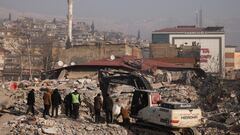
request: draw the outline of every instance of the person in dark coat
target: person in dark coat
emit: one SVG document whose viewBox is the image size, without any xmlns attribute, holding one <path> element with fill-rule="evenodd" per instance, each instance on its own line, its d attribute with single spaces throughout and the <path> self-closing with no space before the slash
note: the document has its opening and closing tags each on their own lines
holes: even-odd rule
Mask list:
<svg viewBox="0 0 240 135">
<path fill-rule="evenodd" d="M 27 102 L 28 108 L 26 113 L 28 114 L 30 110 L 32 113 L 32 115 L 35 115 L 34 106 L 35 102 L 35 98 L 34 89 L 32 89 L 28 94 L 27 98 Z"/>
<path fill-rule="evenodd" d="M 54 110 L 55 112 L 56 117 L 58 117 L 58 110 L 59 106 L 62 102 L 61 96 L 58 90 L 59 89 L 54 89 L 54 90 L 51 96 L 52 102 L 52 118 L 54 115 Z"/>
<path fill-rule="evenodd" d="M 71 117 L 72 115 L 72 103 L 71 98 L 72 100 L 71 93 L 72 95 L 71 91 L 70 93 L 66 95 L 64 99 L 65 111 L 66 116 L 67 116 Z"/>
<path fill-rule="evenodd" d="M 73 117 L 74 119 L 78 119 L 79 117 L 79 107 L 81 103 L 80 95 L 77 91 L 76 89 L 71 95 L 72 100 L 71 98 L 73 109 Z"/>
<path fill-rule="evenodd" d="M 46 115 L 50 115 L 49 112 L 50 107 L 52 103 L 50 102 L 52 102 L 51 99 L 51 90 L 50 89 L 46 89 L 46 91 L 45 91 L 43 96 L 44 108 L 43 117 L 46 118 Z"/>
<path fill-rule="evenodd" d="M 104 102 L 104 108 L 106 115 L 106 119 L 107 123 L 112 123 L 113 121 L 112 111 L 113 107 L 113 101 L 111 97 L 110 98 L 109 94 L 107 94 L 105 99 Z"/>
<path fill-rule="evenodd" d="M 102 101 L 101 96 L 102 95 L 98 94 L 97 95 L 94 99 L 94 104 L 95 118 L 95 122 L 98 123 L 99 123 L 100 119 L 100 114 L 102 106 Z"/>
</svg>

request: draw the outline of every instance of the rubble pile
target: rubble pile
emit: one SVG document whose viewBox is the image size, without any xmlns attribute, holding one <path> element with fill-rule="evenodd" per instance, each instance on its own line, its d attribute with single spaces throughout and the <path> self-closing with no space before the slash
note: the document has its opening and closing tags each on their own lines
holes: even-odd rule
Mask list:
<svg viewBox="0 0 240 135">
<path fill-rule="evenodd" d="M 99 124 L 94 124 L 93 109 L 93 99 L 100 91 L 96 79 L 90 79 L 82 78 L 84 79 L 59 81 L 55 80 L 44 80 L 43 82 L 37 83 L 28 84 L 24 83 L 18 83 L 22 86 L 16 90 L 12 90 L 7 88 L 2 88 L 0 92 L 0 97 L 6 97 L 6 99 L 0 98 L 1 112 L 3 112 L 3 116 L 0 119 L 0 125 L 1 130 L 7 128 L 9 129 L 3 134 L 36 134 L 43 135 L 41 134 L 72 135 L 84 135 L 89 134 L 96 135 L 98 134 L 127 135 L 128 131 L 123 127 L 119 125 L 113 124 L 107 124 L 103 122 Z M 76 120 L 66 117 L 62 112 L 64 105 L 61 106 L 59 110 L 59 117 L 57 118 L 47 117 L 47 119 L 43 119 L 43 99 L 42 99 L 45 88 L 52 88 L 50 89 L 58 88 L 63 99 L 73 88 L 77 88 L 81 96 L 82 103 L 80 109 L 80 119 Z M 35 95 L 36 99 L 35 104 L 35 108 L 36 116 L 34 117 L 25 114 L 27 107 L 26 102 L 27 94 L 31 88 L 35 88 Z M 1 120 L 4 116 L 9 114 L 15 118 L 9 119 Z"/>
<path fill-rule="evenodd" d="M 193 86 L 183 85 L 170 84 L 166 87 L 167 86 L 157 89 L 161 94 L 161 96 L 163 101 L 172 102 L 190 102 L 190 101 L 195 103 L 198 102 L 199 98 L 198 94 L 197 93 L 197 92 Z"/>
<path fill-rule="evenodd" d="M 240 108 L 239 100 L 240 95 L 239 84 L 237 81 L 231 81 L 221 80 L 216 77 L 207 77 L 204 82 L 200 90 L 199 89 L 200 101 L 200 106 L 203 110 L 204 112 L 204 116 L 205 116 L 207 120 L 205 125 L 201 128 L 199 129 L 203 132 L 210 132 L 204 134 L 221 134 L 217 132 L 222 132 L 223 134 L 230 133 L 240 133 L 240 112 L 239 114 Z M 213 131 L 218 131 L 216 132 Z"/>
<path fill-rule="evenodd" d="M 18 90 L 13 90 L 8 87 L 9 83 L 7 83 L 0 89 L 0 128 L 4 134 L 56 134 L 61 135 L 70 134 L 68 135 L 75 134 L 83 135 L 90 134 L 117 134 L 121 135 L 134 134 L 128 130 L 117 124 L 110 124 L 108 125 L 103 122 L 99 124 L 94 124 L 93 107 L 93 99 L 100 91 L 96 75 L 91 78 L 85 78 L 74 80 L 64 79 L 66 80 L 45 80 L 41 82 L 35 82 L 23 81 L 18 84 Z M 236 81 L 228 81 L 219 79 L 218 77 L 208 76 L 203 80 L 195 78 L 195 74 L 191 74 L 191 72 L 186 72 L 184 75 L 179 72 L 170 73 L 172 72 L 162 73 L 157 73 L 158 81 L 155 76 L 147 76 L 153 87 L 161 93 L 162 100 L 167 101 L 190 102 L 197 105 L 202 109 L 205 122 L 201 127 L 198 127 L 199 132 L 205 135 L 240 134 L 240 92 L 239 88 L 240 84 Z M 43 103 L 42 99 L 45 88 L 53 89 L 58 88 L 61 94 L 62 98 L 75 88 L 77 88 L 81 96 L 82 102 L 80 109 L 80 119 L 76 120 L 66 117 L 63 113 L 64 106 L 60 106 L 59 117 L 57 118 L 53 118 L 49 117 L 45 120 L 42 116 L 43 108 Z M 131 102 L 134 87 L 125 85 L 113 84 L 109 92 L 115 103 L 116 99 L 122 106 L 129 106 Z M 27 106 L 26 103 L 26 96 L 30 89 L 36 89 L 35 93 L 36 101 L 35 106 L 36 116 L 25 115 Z M 151 133 L 153 131 L 147 131 L 143 134 Z"/>
<path fill-rule="evenodd" d="M 161 94 L 163 100 L 169 102 L 190 102 L 198 104 L 199 100 L 199 89 L 202 84 L 201 78 L 197 77 L 197 75 L 192 71 L 168 71 L 164 71 L 156 70 L 159 72 L 156 72 L 154 76 L 151 78 L 155 78 L 154 81 L 151 81 L 153 88 L 159 91 Z M 160 82 L 158 81 L 161 80 Z"/>
<path fill-rule="evenodd" d="M 190 102 L 198 105 L 202 109 L 206 122 L 203 126 L 197 129 L 203 134 L 210 135 L 218 135 L 230 133 L 232 134 L 236 133 L 240 134 L 240 103 L 239 105 L 240 99 L 240 88 L 239 90 L 240 83 L 236 81 L 230 80 L 226 80 L 220 79 L 220 77 L 208 75 L 205 79 L 197 78 L 193 72 L 168 72 L 164 71 L 160 72 L 158 70 L 158 74 L 152 77 L 156 80 L 161 80 L 161 82 L 157 81 L 152 81 L 154 89 L 158 90 L 161 94 L 162 100 L 170 102 L 172 101 L 185 102 Z M 163 79 L 165 78 L 171 78 L 169 79 Z"/>
<path fill-rule="evenodd" d="M 23 115 L 15 119 L 4 123 L 5 127 L 11 127 L 10 134 L 38 134 L 40 135 L 45 134 L 68 135 L 74 134 L 75 135 L 83 135 L 90 134 L 94 135 L 101 134 L 123 135 L 127 135 L 128 133 L 124 128 L 118 125 L 108 124 L 110 125 L 102 124 L 95 124 L 82 117 L 81 116 L 80 120 L 73 120 L 62 116 L 59 118 L 51 118 L 45 119 L 38 116 L 34 117 Z"/>
</svg>

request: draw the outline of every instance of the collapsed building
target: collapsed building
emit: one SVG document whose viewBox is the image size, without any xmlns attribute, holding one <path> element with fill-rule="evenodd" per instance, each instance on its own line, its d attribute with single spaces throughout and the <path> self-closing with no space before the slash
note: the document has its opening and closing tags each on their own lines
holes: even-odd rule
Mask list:
<svg viewBox="0 0 240 135">
<path fill-rule="evenodd" d="M 42 134 L 74 134 L 77 132 L 84 134 L 88 133 L 93 134 L 99 133 L 104 134 L 125 134 L 123 135 L 132 134 L 151 134 L 149 133 L 159 134 L 158 132 L 142 128 L 137 130 L 136 128 L 128 130 L 120 126 L 115 124 L 108 126 L 104 124 L 93 124 L 92 110 L 93 106 L 93 97 L 100 92 L 97 73 L 87 77 L 84 75 L 70 78 L 70 74 L 68 79 L 63 78 L 59 79 L 45 80 L 41 82 L 22 82 L 18 84 L 18 90 L 13 90 L 8 87 L 11 83 L 5 83 L 0 95 L 4 97 L 10 97 L 11 101 L 9 98 L 1 98 L 1 115 L 0 119 L 5 119 L 1 127 L 8 129 L 7 133 L 27 133 L 31 134 L 35 133 Z M 186 72 L 186 69 L 181 71 L 176 71 L 176 67 L 171 71 L 167 71 L 162 68 L 162 70 L 158 69 L 155 75 L 144 74 L 144 75 L 152 85 L 152 87 L 160 92 L 163 100 L 168 101 L 188 102 L 188 100 L 197 105 L 202 109 L 205 122 L 201 127 L 198 127 L 198 131 L 204 134 L 208 135 L 235 134 L 239 133 L 239 122 L 240 118 L 239 111 L 239 92 L 238 88 L 240 84 L 237 82 L 230 82 L 223 80 L 221 80 L 216 77 L 207 76 L 199 78 L 195 78 L 195 74 L 197 70 L 190 70 L 194 72 Z M 80 121 L 73 121 L 70 119 L 64 117 L 64 115 L 60 115 L 60 118 L 54 119 L 56 118 L 43 119 L 41 113 L 43 105 L 42 100 L 43 91 L 40 89 L 43 87 L 47 87 L 52 89 L 57 88 L 60 90 L 62 97 L 70 90 L 74 87 L 78 88 L 82 98 L 83 103 L 80 108 Z M 115 85 L 111 89 L 111 94 L 114 99 L 118 98 L 122 104 L 127 104 L 131 95 L 121 93 L 127 93 L 133 91 L 134 87 L 123 85 Z M 36 89 L 36 105 L 37 115 L 35 119 L 25 114 L 26 104 L 26 96 L 28 89 L 32 88 Z M 109 66 L 109 68 L 117 68 L 127 67 L 126 65 L 118 66 Z M 124 71 L 127 72 L 134 71 L 128 67 L 129 71 Z M 162 76 L 162 72 L 167 72 Z M 26 87 L 19 87 L 21 86 L 28 86 Z M 92 71 L 98 71 L 96 69 Z M 183 73 L 186 73 L 184 77 Z"/>
<path fill-rule="evenodd" d="M 85 76 L 83 75 L 95 74 L 101 69 L 111 68 L 114 69 L 130 71 L 139 71 L 143 73 L 150 74 L 163 74 L 163 72 L 162 73 L 158 73 L 159 69 L 163 70 L 176 71 L 196 70 L 200 70 L 199 68 L 195 68 L 186 64 L 185 65 L 186 61 L 181 59 L 182 58 L 176 59 L 170 63 L 160 59 L 140 59 L 136 57 L 132 56 L 127 56 L 117 57 L 115 55 L 113 59 L 109 58 L 102 59 L 98 60 L 94 60 L 81 64 L 64 67 L 49 71 L 44 73 L 44 78 L 48 78 L 55 79 L 59 77 L 74 78 L 80 78 Z M 193 63 L 192 64 L 196 61 L 192 60 L 194 61 L 189 61 Z M 174 62 L 178 61 L 178 63 Z"/>
<path fill-rule="evenodd" d="M 238 98 L 240 93 L 238 89 L 240 84 L 236 81 L 230 81 L 222 80 L 217 77 L 213 77 L 205 74 L 201 69 L 188 66 L 180 63 L 181 61 L 177 63 L 169 63 L 161 61 L 158 59 L 141 59 L 131 56 L 115 57 L 113 58 L 94 60 L 81 64 L 64 67 L 49 71 L 45 73 L 43 81 L 37 82 L 33 82 L 23 81 L 18 84 L 19 88 L 15 91 L 8 87 L 12 83 L 8 82 L 4 84 L 0 95 L 3 97 L 11 97 L 12 100 L 5 100 L 9 98 L 1 98 L 1 105 L 2 111 L 0 119 L 6 119 L 6 120 L 2 128 L 9 127 L 7 133 L 18 133 L 57 134 L 74 134 L 78 132 L 82 134 L 95 134 L 99 133 L 104 134 L 151 134 L 160 134 L 156 131 L 142 128 L 140 129 L 135 128 L 128 130 L 118 125 L 113 124 L 110 127 L 104 124 L 93 124 L 93 97 L 97 94 L 101 92 L 100 89 L 98 77 L 98 71 L 102 69 L 114 69 L 118 71 L 131 72 L 137 71 L 143 75 L 150 83 L 152 87 L 160 93 L 164 101 L 183 102 L 190 102 L 198 106 L 202 109 L 205 122 L 203 125 L 197 128 L 200 133 L 208 135 L 235 134 L 239 133 L 239 124 L 240 116 L 238 112 L 240 108 L 239 103 L 240 99 Z M 63 98 L 72 88 L 77 88 L 81 94 L 83 102 L 80 108 L 80 121 L 73 121 L 61 115 L 59 119 L 50 118 L 46 120 L 41 118 L 42 108 L 42 96 L 43 94 L 42 87 L 47 87 L 51 89 L 58 88 L 61 92 Z M 110 90 L 112 98 L 118 99 L 121 104 L 128 105 L 131 98 L 131 94 L 122 94 L 134 91 L 134 87 L 125 85 L 115 84 Z M 36 104 L 37 116 L 34 118 L 25 115 L 26 103 L 26 94 L 30 88 L 36 89 L 36 95 L 37 99 Z"/>
</svg>

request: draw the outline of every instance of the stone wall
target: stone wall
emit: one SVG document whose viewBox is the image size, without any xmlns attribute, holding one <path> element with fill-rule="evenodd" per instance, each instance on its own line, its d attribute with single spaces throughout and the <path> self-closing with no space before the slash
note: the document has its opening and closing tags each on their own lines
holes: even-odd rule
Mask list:
<svg viewBox="0 0 240 135">
<path fill-rule="evenodd" d="M 169 58 L 176 57 L 177 55 L 177 50 L 176 46 L 175 46 L 168 44 L 150 44 L 150 58 Z"/>
<path fill-rule="evenodd" d="M 78 46 L 68 49 L 62 50 L 59 55 L 59 60 L 60 60 L 69 65 L 69 63 L 74 62 L 77 64 L 79 64 L 93 60 L 96 60 L 106 58 L 110 58 L 111 55 L 117 56 L 132 55 L 133 55 L 133 51 L 136 56 L 140 56 L 141 52 L 142 51 L 135 51 L 137 50 L 136 48 L 132 49 L 134 47 L 129 47 L 128 45 L 124 44 L 110 44 L 102 43 L 98 43 L 94 45 L 84 45 Z"/>
</svg>

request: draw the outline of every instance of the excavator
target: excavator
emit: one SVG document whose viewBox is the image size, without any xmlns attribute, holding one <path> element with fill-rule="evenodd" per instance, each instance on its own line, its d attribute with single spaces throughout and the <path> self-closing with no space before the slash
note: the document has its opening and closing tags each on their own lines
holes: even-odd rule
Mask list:
<svg viewBox="0 0 240 135">
<path fill-rule="evenodd" d="M 131 105 L 130 116 L 138 122 L 144 127 L 148 126 L 156 129 L 157 130 L 167 130 L 166 132 L 171 135 L 195 135 L 199 134 L 195 127 L 201 125 L 203 120 L 202 115 L 201 109 L 194 105 L 189 103 L 173 102 L 166 102 L 162 101 L 160 93 L 156 90 L 154 90 L 148 80 L 140 73 L 115 70 L 99 70 L 98 76 L 100 87 L 103 97 L 103 102 L 110 89 L 110 84 L 121 84 L 133 86 L 135 88 L 131 101 Z"/>
</svg>

